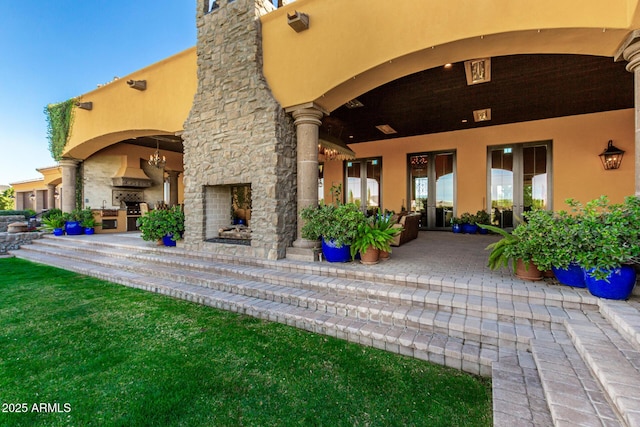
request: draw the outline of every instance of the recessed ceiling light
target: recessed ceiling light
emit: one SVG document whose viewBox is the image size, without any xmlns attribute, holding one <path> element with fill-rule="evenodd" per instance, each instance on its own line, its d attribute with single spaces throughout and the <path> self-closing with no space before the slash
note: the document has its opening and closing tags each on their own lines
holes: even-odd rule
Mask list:
<svg viewBox="0 0 640 427">
<path fill-rule="evenodd" d="M 491 120 L 491 110 L 492 109 L 488 108 L 487 109 L 475 110 L 473 113 L 474 117 L 474 121 L 477 122 L 487 121 Z"/>
<path fill-rule="evenodd" d="M 462 123 L 466 123 L 469 121 L 466 119 L 462 119 L 461 121 Z"/>
<path fill-rule="evenodd" d="M 444 68 L 447 69 L 451 69 L 453 65 L 454 64 L 448 63 L 444 65 Z"/>
<path fill-rule="evenodd" d="M 472 85 L 491 81 L 491 58 L 484 58 L 480 59 L 469 60 L 464 62 L 465 70 L 466 77 L 468 85 Z"/>
<path fill-rule="evenodd" d="M 356 98 L 353 99 L 349 101 L 344 104 L 346 107 L 350 109 L 363 107 L 364 105 L 363 103 Z"/>
<path fill-rule="evenodd" d="M 387 124 L 383 124 L 385 125 L 377 125 L 376 128 L 385 134 L 390 135 L 388 134 L 393 134 L 397 133 L 397 131 Z"/>
</svg>

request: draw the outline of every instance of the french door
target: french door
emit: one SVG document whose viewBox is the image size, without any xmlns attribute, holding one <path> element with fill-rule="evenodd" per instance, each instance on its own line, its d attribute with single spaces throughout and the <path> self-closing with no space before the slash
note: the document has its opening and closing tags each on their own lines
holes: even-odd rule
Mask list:
<svg viewBox="0 0 640 427">
<path fill-rule="evenodd" d="M 552 156 L 551 141 L 488 147 L 488 171 L 487 200 L 493 224 L 503 228 L 513 228 L 521 218 L 523 213 L 534 208 L 551 209 L 551 163 Z"/>
<path fill-rule="evenodd" d="M 345 162 L 346 166 L 346 173 L 345 198 L 347 203 L 355 203 L 364 211 L 371 211 L 381 206 L 381 172 L 382 162 L 381 158 L 373 158 L 369 159 L 360 159 Z"/>
<path fill-rule="evenodd" d="M 410 210 L 421 213 L 420 229 L 440 229 L 449 227 L 451 219 L 454 213 L 455 203 L 455 152 L 435 152 L 431 153 L 412 154 L 408 156 L 409 184 L 409 193 L 408 197 Z"/>
</svg>

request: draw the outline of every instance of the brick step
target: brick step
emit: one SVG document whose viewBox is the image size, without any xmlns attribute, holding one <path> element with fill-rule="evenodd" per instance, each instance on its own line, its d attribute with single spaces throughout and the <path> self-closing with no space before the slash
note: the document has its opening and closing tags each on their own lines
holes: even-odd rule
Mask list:
<svg viewBox="0 0 640 427">
<path fill-rule="evenodd" d="M 289 325 L 312 332 L 331 336 L 455 368 L 478 375 L 489 376 L 491 372 L 491 365 L 498 357 L 497 346 L 434 332 L 429 332 L 396 325 L 388 325 L 319 311 L 312 309 L 218 290 L 147 275 L 138 272 L 112 268 L 85 261 L 33 251 L 27 251 L 23 249 L 12 254 L 20 258 L 57 267 L 131 287 L 145 290 L 197 303 Z"/>
<path fill-rule="evenodd" d="M 598 302 L 601 313 L 611 324 L 630 344 L 634 346 L 636 350 L 640 351 L 640 303 L 637 299 L 628 301 L 617 301 L 601 299 Z M 636 288 L 640 288 L 638 285 Z"/>
<path fill-rule="evenodd" d="M 371 281 L 335 277 L 330 279 L 307 272 L 291 272 L 280 269 L 257 266 L 246 267 L 242 264 L 235 264 L 183 254 L 179 256 L 171 251 L 166 252 L 142 251 L 138 248 L 116 247 L 83 245 L 79 247 L 71 247 L 65 242 L 41 241 L 33 249 L 42 246 L 67 251 L 76 251 L 83 259 L 92 254 L 100 258 L 116 258 L 120 260 L 137 260 L 148 263 L 171 266 L 181 270 L 203 271 L 226 276 L 258 281 L 281 286 L 287 286 L 322 292 L 332 292 L 342 296 L 351 296 L 375 302 L 408 305 L 412 307 L 451 312 L 457 314 L 468 314 L 487 319 L 510 318 L 527 319 L 533 322 L 562 322 L 566 316 L 565 308 L 552 304 L 566 305 L 572 309 L 596 309 L 595 305 L 579 304 L 554 298 L 550 300 L 533 297 L 527 298 L 520 294 L 487 292 L 482 295 L 472 295 L 449 288 L 435 287 L 431 289 L 415 288 L 408 285 L 402 286 L 394 286 Z M 545 294 L 553 296 L 553 292 L 546 290 Z"/>
<path fill-rule="evenodd" d="M 80 253 L 59 248 L 47 247 L 44 252 L 40 246 L 31 246 L 23 249 L 15 256 L 29 257 L 33 254 L 48 255 L 69 262 L 77 261 L 92 264 L 111 271 L 125 271 L 191 285 L 200 286 L 225 292 L 316 310 L 320 312 L 358 320 L 365 320 L 375 324 L 388 325 L 444 334 L 458 338 L 495 345 L 500 344 L 509 348 L 528 348 L 529 339 L 534 337 L 534 326 L 531 320 L 501 315 L 499 319 L 490 314 L 487 318 L 454 312 L 451 308 L 444 310 L 416 307 L 399 302 L 398 304 L 357 299 L 355 294 L 337 294 L 326 288 L 318 290 L 303 289 L 226 276 L 213 273 L 187 269 L 179 269 L 172 266 L 152 264 L 126 258 L 120 259 L 111 259 L 107 257 L 82 257 Z M 549 324 L 542 321 L 535 321 L 535 327 L 549 329 Z"/>
<path fill-rule="evenodd" d="M 107 243 L 96 240 L 84 239 L 73 236 L 56 237 L 47 234 L 43 239 L 36 240 L 35 244 L 51 245 L 56 243 L 68 248 L 70 241 L 77 250 L 90 251 L 94 248 L 114 249 L 118 252 L 126 250 L 146 256 L 158 255 L 165 262 L 189 263 L 195 266 L 201 260 L 205 266 L 211 263 L 229 264 L 267 269 L 270 273 L 280 272 L 289 275 L 301 274 L 334 279 L 337 278 L 369 283 L 375 282 L 379 286 L 387 285 L 446 292 L 458 295 L 498 298 L 504 296 L 516 303 L 529 303 L 547 307 L 561 307 L 567 309 L 589 309 L 597 307 L 598 299 L 589 294 L 586 289 L 576 289 L 566 286 L 540 285 L 536 283 L 525 283 L 516 290 L 510 284 L 473 280 L 449 279 L 438 276 L 430 276 L 427 271 L 423 276 L 409 273 L 381 274 L 367 268 L 355 268 L 355 266 L 322 262 L 311 263 L 286 260 L 269 260 L 186 250 L 179 247 L 167 248 L 150 243 L 142 249 L 139 245 L 128 245 L 124 243 Z"/>
<path fill-rule="evenodd" d="M 622 336 L 618 333 L 614 327 L 605 320 L 599 322 L 592 318 L 588 320 L 569 320 L 565 322 L 567 330 L 573 344 L 590 370 L 601 385 L 608 399 L 628 426 L 640 426 L 640 352 Z"/>
<path fill-rule="evenodd" d="M 610 426 L 624 426 L 615 410 L 607 399 L 607 395 L 591 372 L 567 335 L 565 331 L 556 331 L 557 340 L 531 340 L 531 349 L 540 378 L 546 401 L 555 425 Z"/>
</svg>

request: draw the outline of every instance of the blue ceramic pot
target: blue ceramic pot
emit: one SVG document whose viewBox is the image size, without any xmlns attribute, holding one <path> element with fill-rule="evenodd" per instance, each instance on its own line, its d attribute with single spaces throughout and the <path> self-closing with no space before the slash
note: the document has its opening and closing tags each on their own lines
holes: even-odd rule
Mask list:
<svg viewBox="0 0 640 427">
<path fill-rule="evenodd" d="M 65 225 L 65 231 L 67 235 L 82 235 L 85 229 L 81 226 L 79 221 L 67 221 Z"/>
<path fill-rule="evenodd" d="M 84 232 L 87 235 L 91 235 L 95 234 L 95 229 L 92 227 L 85 227 Z"/>
<path fill-rule="evenodd" d="M 618 300 L 626 300 L 630 295 L 636 282 L 636 274 L 635 270 L 632 266 L 624 265 L 623 266 L 609 270 L 609 274 L 606 280 L 597 280 L 588 274 L 595 269 L 586 270 L 584 276 L 586 285 L 592 295 L 603 298 Z"/>
<path fill-rule="evenodd" d="M 463 232 L 469 234 L 473 234 L 477 233 L 478 229 L 478 226 L 475 224 L 462 224 Z"/>
<path fill-rule="evenodd" d="M 176 240 L 175 242 L 172 238 L 173 235 L 166 235 L 162 237 L 162 239 L 164 246 L 167 246 L 172 247 L 176 246 Z"/>
<path fill-rule="evenodd" d="M 552 267 L 554 273 L 559 282 L 565 285 L 582 288 L 586 287 L 583 269 L 578 265 L 572 262 L 567 269 L 563 269 Z"/>
<path fill-rule="evenodd" d="M 462 228 L 461 224 L 453 224 L 452 227 L 452 232 L 455 233 L 460 233 L 462 232 Z"/>
<path fill-rule="evenodd" d="M 61 228 L 54 228 L 53 232 L 54 236 L 62 236 L 64 234 L 64 230 Z"/>
<path fill-rule="evenodd" d="M 351 260 L 350 249 L 350 245 L 344 245 L 339 248 L 331 241 L 326 241 L 323 237 L 322 242 L 322 247 L 324 258 L 329 262 L 347 262 Z"/>
</svg>

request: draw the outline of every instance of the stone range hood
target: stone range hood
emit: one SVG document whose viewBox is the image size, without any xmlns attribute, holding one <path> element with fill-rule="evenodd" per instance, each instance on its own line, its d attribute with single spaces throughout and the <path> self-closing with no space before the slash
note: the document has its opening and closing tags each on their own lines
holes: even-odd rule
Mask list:
<svg viewBox="0 0 640 427">
<path fill-rule="evenodd" d="M 140 159 L 130 159 L 126 155 L 122 157 L 122 163 L 120 168 L 112 178 L 112 183 L 113 187 L 142 188 L 147 188 L 152 186 L 153 182 L 149 176 L 144 172 L 140 166 Z"/>
</svg>

